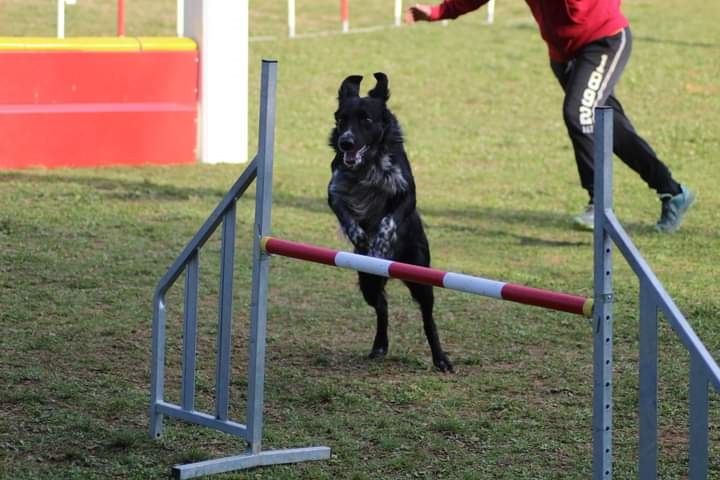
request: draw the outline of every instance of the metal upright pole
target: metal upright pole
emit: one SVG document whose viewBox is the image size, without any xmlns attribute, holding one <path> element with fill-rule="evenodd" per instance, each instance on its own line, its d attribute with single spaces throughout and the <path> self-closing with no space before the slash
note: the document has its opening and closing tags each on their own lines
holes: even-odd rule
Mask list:
<svg viewBox="0 0 720 480">
<path fill-rule="evenodd" d="M 166 337 L 166 320 L 167 316 L 165 291 L 158 289 L 154 295 L 153 302 L 152 340 L 151 377 L 151 385 L 150 392 L 151 400 L 149 412 L 150 421 L 149 424 L 149 431 L 150 437 L 154 439 L 158 438 L 162 435 L 163 427 L 163 414 L 157 411 L 157 405 L 164 400 L 165 349 Z"/>
<path fill-rule="evenodd" d="M 232 327 L 233 281 L 236 228 L 236 204 L 234 201 L 224 215 L 222 225 L 220 279 L 218 303 L 219 307 L 217 341 L 215 417 L 226 422 L 229 418 L 229 409 L 230 395 L 229 391 L 231 379 Z"/>
<path fill-rule="evenodd" d="M 639 332 L 639 403 L 638 407 L 639 429 L 639 446 L 638 479 L 643 480 L 657 480 L 657 459 L 658 455 L 657 442 L 658 413 L 657 402 L 658 364 L 657 358 L 658 346 L 657 304 L 652 284 L 648 279 L 640 277 L 640 290 L 639 299 L 640 309 Z"/>
<path fill-rule="evenodd" d="M 612 379 L 612 355 L 613 347 L 612 328 L 613 324 L 612 311 L 613 294 L 612 287 L 612 244 L 605 226 L 605 213 L 612 210 L 612 178 L 613 128 L 612 109 L 608 107 L 601 107 L 595 109 L 594 182 L 594 311 L 593 317 L 594 333 L 594 378 L 593 401 L 593 480 L 610 480 L 612 476 L 612 394 L 613 390 Z"/>
<path fill-rule="evenodd" d="M 196 356 L 197 348 L 197 328 L 199 281 L 199 252 L 195 250 L 186 267 L 185 297 L 184 308 L 183 344 L 182 379 L 181 389 L 182 409 L 190 411 L 194 410 Z"/>
<path fill-rule="evenodd" d="M 708 478 L 709 466 L 709 406 L 708 389 L 709 385 L 704 363 L 698 354 L 690 354 L 689 393 L 689 469 L 688 476 L 689 480 L 704 480 Z"/>
<path fill-rule="evenodd" d="M 259 242 L 263 236 L 270 234 L 271 228 L 272 178 L 274 148 L 275 102 L 275 94 L 277 78 L 277 62 L 264 60 L 262 64 L 262 96 L 260 108 L 259 149 L 259 159 L 256 184 L 256 204 L 254 234 L 252 287 L 251 298 L 251 319 L 247 419 L 248 432 L 247 439 L 252 453 L 256 454 L 261 451 L 263 416 L 265 356 L 266 340 L 267 296 L 269 264 L 269 256 L 262 252 Z"/>
</svg>

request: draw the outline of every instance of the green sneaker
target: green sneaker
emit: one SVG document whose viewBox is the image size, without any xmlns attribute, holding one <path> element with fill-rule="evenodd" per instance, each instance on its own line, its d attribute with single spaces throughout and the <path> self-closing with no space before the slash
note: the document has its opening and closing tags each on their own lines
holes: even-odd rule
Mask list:
<svg viewBox="0 0 720 480">
<path fill-rule="evenodd" d="M 663 233 L 671 233 L 676 231 L 680 226 L 683 220 L 685 214 L 693 204 L 696 197 L 696 193 L 685 186 L 681 185 L 681 191 L 678 195 L 663 194 L 659 195 L 662 205 L 661 214 L 656 226 L 657 231 Z"/>
<path fill-rule="evenodd" d="M 575 227 L 579 229 L 592 231 L 594 228 L 594 204 L 588 204 L 582 213 L 578 215 L 573 218 L 573 223 Z"/>
</svg>

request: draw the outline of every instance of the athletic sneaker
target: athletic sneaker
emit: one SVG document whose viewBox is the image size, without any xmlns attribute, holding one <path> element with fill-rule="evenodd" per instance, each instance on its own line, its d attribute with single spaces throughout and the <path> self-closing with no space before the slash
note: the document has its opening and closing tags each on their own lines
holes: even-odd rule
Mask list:
<svg viewBox="0 0 720 480">
<path fill-rule="evenodd" d="M 573 220 L 575 227 L 585 230 L 594 230 L 594 205 L 591 203 L 586 206 L 584 211 L 580 214 L 574 217 Z"/>
<path fill-rule="evenodd" d="M 659 197 L 662 203 L 660 218 L 656 225 L 656 230 L 662 233 L 671 233 L 677 230 L 680 226 L 687 211 L 694 203 L 696 196 L 695 192 L 685 186 L 681 185 L 681 191 L 678 195 L 664 194 L 660 194 Z"/>
</svg>

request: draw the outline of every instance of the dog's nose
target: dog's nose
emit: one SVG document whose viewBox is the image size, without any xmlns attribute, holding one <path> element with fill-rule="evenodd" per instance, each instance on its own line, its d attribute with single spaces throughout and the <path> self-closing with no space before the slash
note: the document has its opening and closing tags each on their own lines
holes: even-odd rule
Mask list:
<svg viewBox="0 0 720 480">
<path fill-rule="evenodd" d="M 341 150 L 346 152 L 354 150 L 355 146 L 355 142 L 353 136 L 349 132 L 345 132 L 340 136 L 338 141 L 338 145 Z"/>
</svg>

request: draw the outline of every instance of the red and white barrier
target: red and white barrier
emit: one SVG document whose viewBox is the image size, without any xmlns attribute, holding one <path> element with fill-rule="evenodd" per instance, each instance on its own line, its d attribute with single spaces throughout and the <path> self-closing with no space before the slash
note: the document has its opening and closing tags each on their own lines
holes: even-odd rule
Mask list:
<svg viewBox="0 0 720 480">
<path fill-rule="evenodd" d="M 349 30 L 349 0 L 340 0 L 340 6 L 341 28 L 343 33 L 347 33 Z"/>
<path fill-rule="evenodd" d="M 196 44 L 190 39 L 113 37 L 64 39 L 24 37 L 0 38 L 0 71 L 13 73 L 0 76 L 0 168 L 55 167 L 94 167 L 98 166 L 195 163 L 198 97 L 198 54 Z"/>
<path fill-rule="evenodd" d="M 177 0 L 177 32 L 191 38 L 125 37 L 125 0 L 117 0 L 117 37 L 75 38 L 65 39 L 65 4 L 74 5 L 76 0 L 57 0 L 57 38 L 27 37 L 0 37 L 0 71 L 13 73 L 0 77 L 0 168 L 55 167 L 91 167 L 113 165 L 174 164 L 201 161 L 207 163 L 241 163 L 247 161 L 248 29 L 248 3 L 235 1 Z"/>
<path fill-rule="evenodd" d="M 322 247 L 269 237 L 262 237 L 261 248 L 267 253 L 349 269 L 380 276 L 440 287 L 525 304 L 591 317 L 592 313 L 593 300 L 585 297 L 488 279 L 459 273 L 447 272 L 441 270 L 398 262 L 346 252 L 338 251 Z"/>
</svg>

